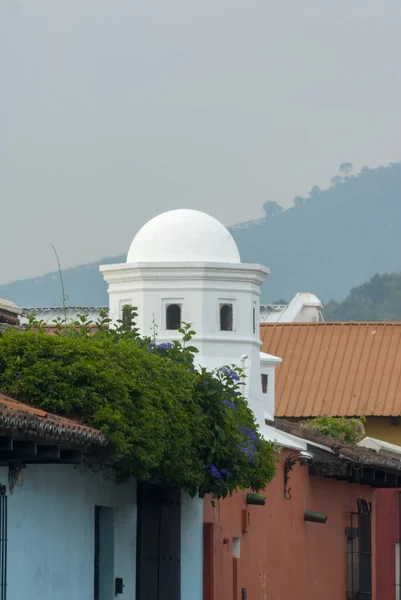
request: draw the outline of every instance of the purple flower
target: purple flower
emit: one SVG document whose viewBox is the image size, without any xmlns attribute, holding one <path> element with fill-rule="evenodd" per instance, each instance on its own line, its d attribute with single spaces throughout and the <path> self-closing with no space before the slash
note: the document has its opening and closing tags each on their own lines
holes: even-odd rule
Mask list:
<svg viewBox="0 0 401 600">
<path fill-rule="evenodd" d="M 229 408 L 235 410 L 237 410 L 237 406 L 232 402 L 228 400 L 223 400 L 223 404 Z"/>
<path fill-rule="evenodd" d="M 259 437 L 255 431 L 248 427 L 241 427 L 241 430 L 248 438 L 254 442 L 258 442 L 259 441 Z"/>
<path fill-rule="evenodd" d="M 226 479 L 230 479 L 232 477 L 232 473 L 228 470 L 229 469 L 223 468 L 220 472 L 222 476 Z"/>
<path fill-rule="evenodd" d="M 220 472 L 215 465 L 211 464 L 207 464 L 209 465 L 206 465 L 206 468 L 212 477 L 217 480 L 221 480 L 222 478 L 222 476 Z"/>
<path fill-rule="evenodd" d="M 240 380 L 240 378 L 237 372 L 234 370 L 227 367 L 222 367 L 219 371 L 224 374 L 228 377 L 232 379 L 234 381 L 239 382 Z"/>
<path fill-rule="evenodd" d="M 174 344 L 171 342 L 166 342 L 158 344 L 156 346 L 159 351 L 165 351 L 170 349 L 173 348 Z"/>
<path fill-rule="evenodd" d="M 251 462 L 253 462 L 254 456 L 255 448 L 253 445 L 249 445 L 245 446 L 240 445 L 239 444 L 238 449 L 242 452 L 249 458 Z"/>
</svg>

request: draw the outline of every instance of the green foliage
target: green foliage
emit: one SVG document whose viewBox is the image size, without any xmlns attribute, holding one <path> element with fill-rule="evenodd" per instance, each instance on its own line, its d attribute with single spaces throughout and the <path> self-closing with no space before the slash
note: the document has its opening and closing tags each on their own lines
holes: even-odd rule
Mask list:
<svg viewBox="0 0 401 600">
<path fill-rule="evenodd" d="M 110 457 L 121 475 L 133 475 L 143 480 L 152 479 L 188 490 L 191 494 L 212 492 L 217 496 L 225 496 L 239 487 L 261 490 L 275 473 L 274 445 L 260 438 L 253 415 L 240 391 L 241 375 L 235 368 L 226 367 L 215 372 L 196 369 L 194 363 L 196 348 L 190 345 L 194 333 L 188 323 L 182 325 L 183 342 L 157 344 L 155 339 L 141 338 L 135 325 L 136 310 L 126 306 L 117 328 L 108 328 L 109 320 L 104 313 L 97 324 L 90 324 L 82 314 L 75 323 L 58 322 L 56 336 L 46 335 L 42 324 L 31 318 L 24 333 L 11 329 L 0 336 L 0 390 L 20 400 L 52 412 L 74 418 L 101 430 L 108 436 Z"/>
<path fill-rule="evenodd" d="M 345 300 L 339 303 L 332 300 L 325 305 L 324 310 L 324 317 L 326 321 L 401 321 L 401 273 L 386 274 L 386 273 L 382 275 L 376 274 L 367 282 L 360 286 L 353 288 Z"/>
<path fill-rule="evenodd" d="M 363 423 L 363 419 L 348 419 L 344 417 L 336 417 L 324 416 L 322 417 L 314 418 L 302 423 L 302 426 L 306 428 L 322 434 L 326 436 L 332 437 L 351 444 L 356 444 L 365 437 L 365 433 Z"/>
</svg>

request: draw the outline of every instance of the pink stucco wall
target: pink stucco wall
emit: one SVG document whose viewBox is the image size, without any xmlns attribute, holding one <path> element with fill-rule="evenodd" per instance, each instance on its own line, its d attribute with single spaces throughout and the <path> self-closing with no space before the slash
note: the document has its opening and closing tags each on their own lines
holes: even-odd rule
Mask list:
<svg viewBox="0 0 401 600">
<path fill-rule="evenodd" d="M 245 506 L 245 492 L 239 492 L 234 497 L 217 501 L 208 496 L 204 503 L 205 542 L 204 559 L 205 592 L 203 600 L 241 600 L 241 590 L 246 587 L 248 600 L 337 600 L 346 598 L 346 542 L 345 529 L 348 524 L 347 512 L 356 510 L 358 497 L 373 502 L 374 491 L 371 487 L 309 476 L 307 468 L 296 464 L 291 475 L 292 499 L 288 501 L 283 498 L 283 466 L 286 455 L 285 451 L 281 457 L 276 476 L 263 493 L 266 497 L 266 506 Z M 307 508 L 328 515 L 327 524 L 304 522 L 303 514 Z M 240 559 L 233 558 L 233 537 L 240 538 Z M 246 533 L 242 533 L 245 510 L 248 523 Z M 373 589 L 375 589 L 375 572 L 373 559 Z M 375 520 L 373 515 L 373 539 L 375 535 Z"/>
<path fill-rule="evenodd" d="M 395 542 L 400 538 L 399 523 L 399 498 L 401 490 L 389 489 L 383 489 L 376 492 L 376 520 L 378 524 L 376 532 L 376 562 L 377 584 L 377 599 L 395 600 Z"/>
</svg>

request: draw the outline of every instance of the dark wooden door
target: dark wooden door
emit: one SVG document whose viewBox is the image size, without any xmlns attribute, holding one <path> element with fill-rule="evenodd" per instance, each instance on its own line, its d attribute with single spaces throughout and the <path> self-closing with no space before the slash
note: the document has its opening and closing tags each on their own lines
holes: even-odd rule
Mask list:
<svg viewBox="0 0 401 600">
<path fill-rule="evenodd" d="M 180 561 L 181 547 L 180 540 L 181 518 L 180 491 L 175 489 L 163 489 L 157 486 L 148 484 L 140 484 L 138 488 L 138 535 L 137 568 L 137 600 L 180 600 L 180 580 L 181 576 Z"/>
</svg>

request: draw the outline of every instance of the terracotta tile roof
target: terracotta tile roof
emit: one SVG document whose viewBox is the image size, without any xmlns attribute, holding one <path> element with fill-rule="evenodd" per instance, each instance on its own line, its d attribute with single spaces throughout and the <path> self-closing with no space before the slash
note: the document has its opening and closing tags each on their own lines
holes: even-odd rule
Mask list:
<svg viewBox="0 0 401 600">
<path fill-rule="evenodd" d="M 276 417 L 306 417 L 327 415 L 338 416 L 401 416 L 401 323 L 382 323 L 303 323 L 261 324 L 260 331 L 262 343 L 262 351 L 282 358 L 284 362 L 276 368 Z"/>
<path fill-rule="evenodd" d="M 55 440 L 60 440 L 81 445 L 95 444 L 102 446 L 106 445 L 107 441 L 106 436 L 98 430 L 81 424 L 76 421 L 55 415 L 34 407 L 17 401 L 5 395 L 0 393 L 0 427 L 42 438 L 49 438 Z"/>
<path fill-rule="evenodd" d="M 268 423 L 284 432 L 291 434 L 306 440 L 312 442 L 328 447 L 337 456 L 343 459 L 369 467 L 373 467 L 401 473 L 401 461 L 396 458 L 378 454 L 375 450 L 361 446 L 353 446 L 335 438 L 323 435 L 284 419 L 272 421 Z"/>
</svg>

